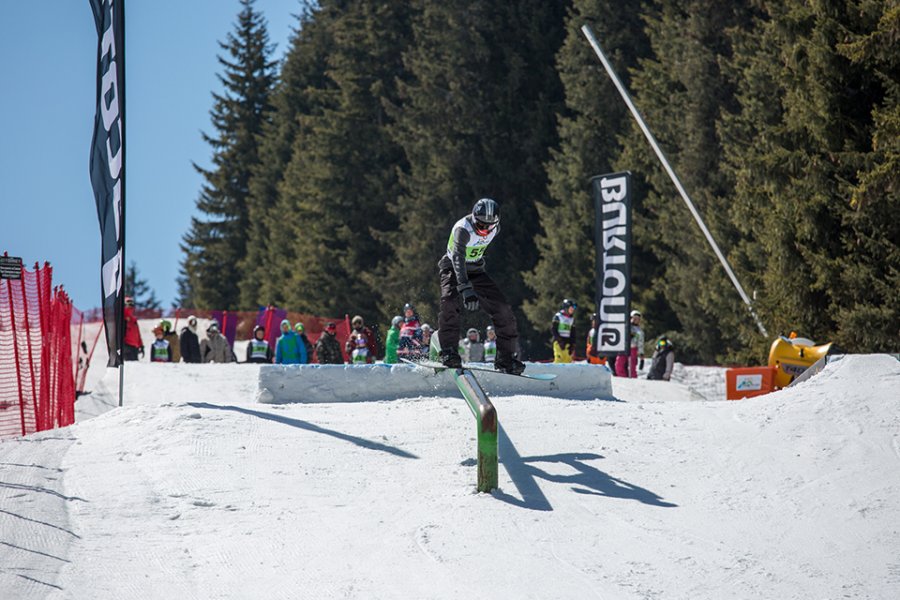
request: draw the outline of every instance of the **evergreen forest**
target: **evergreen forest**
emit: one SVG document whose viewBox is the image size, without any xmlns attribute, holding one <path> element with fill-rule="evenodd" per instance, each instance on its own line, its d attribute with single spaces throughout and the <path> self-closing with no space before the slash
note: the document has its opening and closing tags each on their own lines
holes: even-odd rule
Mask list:
<svg viewBox="0 0 900 600">
<path fill-rule="evenodd" d="M 436 326 L 439 291 L 437 267 L 452 226 L 482 196 L 501 203 L 502 232 L 486 254 L 488 268 L 516 311 L 525 359 L 549 357 L 549 323 L 564 297 L 576 300 L 580 353 L 595 303 L 594 217 L 590 177 L 629 170 L 634 180 L 632 305 L 643 313 L 648 344 L 662 334 L 674 341 L 680 363 L 764 362 L 773 336 L 790 332 L 852 352 L 900 351 L 900 0 L 466 0 L 326 0 L 299 4 L 294 36 L 276 59 L 264 17 L 251 0 L 241 0 L 232 31 L 223 33 L 219 58 L 222 89 L 212 94 L 211 129 L 204 136 L 213 157 L 196 198 L 197 214 L 184 238 L 178 302 L 199 309 L 251 310 L 270 304 L 322 316 L 364 315 L 369 323 L 386 323 L 410 301 L 426 321 Z M 770 336 L 764 338 L 580 30 L 588 23 L 749 295 Z M 486 326 L 486 315 L 473 315 L 466 326 Z"/>
</svg>

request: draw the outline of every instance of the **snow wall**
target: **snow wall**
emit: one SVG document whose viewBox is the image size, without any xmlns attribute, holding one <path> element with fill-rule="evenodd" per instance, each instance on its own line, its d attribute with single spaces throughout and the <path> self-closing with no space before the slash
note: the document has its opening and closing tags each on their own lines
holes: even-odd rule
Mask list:
<svg viewBox="0 0 900 600">
<path fill-rule="evenodd" d="M 275 404 L 292 403 L 321 403 L 392 400 L 402 398 L 445 396 L 458 396 L 459 392 L 450 373 L 445 371 L 436 373 L 431 369 L 404 364 L 392 365 L 379 364 L 365 365 L 313 365 L 262 365 L 259 370 L 259 391 L 257 397 L 259 402 Z M 476 371 L 475 376 L 488 396 L 528 395 L 588 400 L 613 398 L 610 372 L 606 367 L 597 365 L 528 363 L 526 373 L 550 373 L 558 375 L 554 381 L 540 381 L 488 372 Z"/>
</svg>

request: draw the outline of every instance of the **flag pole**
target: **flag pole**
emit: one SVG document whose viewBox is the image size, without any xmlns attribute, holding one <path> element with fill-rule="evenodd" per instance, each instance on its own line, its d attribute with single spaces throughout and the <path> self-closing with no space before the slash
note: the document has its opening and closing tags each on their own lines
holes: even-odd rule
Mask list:
<svg viewBox="0 0 900 600">
<path fill-rule="evenodd" d="M 121 201 L 121 254 L 122 292 L 119 296 L 119 311 L 117 316 L 118 326 L 117 324 L 118 346 L 120 355 L 119 368 L 119 407 L 123 407 L 124 391 L 124 331 L 125 327 L 124 312 L 124 291 L 127 280 L 126 255 L 126 216 L 125 212 L 126 206 L 126 140 L 127 121 L 126 114 L 126 83 L 124 75 L 126 71 L 125 56 L 126 45 L 125 34 L 125 0 L 119 0 L 119 8 L 122 23 L 121 36 L 122 52 L 119 58 L 122 62 L 122 68 L 123 78 L 118 83 L 121 96 L 121 119 L 122 125 L 121 144 L 122 160 L 121 183 L 122 188 Z"/>
</svg>

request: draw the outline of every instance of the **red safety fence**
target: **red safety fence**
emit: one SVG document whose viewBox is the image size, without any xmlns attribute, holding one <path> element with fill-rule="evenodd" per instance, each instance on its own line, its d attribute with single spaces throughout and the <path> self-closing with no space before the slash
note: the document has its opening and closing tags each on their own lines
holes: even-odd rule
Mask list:
<svg viewBox="0 0 900 600">
<path fill-rule="evenodd" d="M 64 290 L 51 288 L 52 268 L 46 263 L 42 268 L 36 264 L 34 272 L 23 269 L 21 279 L 0 279 L 0 438 L 27 434 L 73 424 L 74 418 L 75 382 L 72 359 L 72 343 L 71 320 L 73 307 Z"/>
</svg>

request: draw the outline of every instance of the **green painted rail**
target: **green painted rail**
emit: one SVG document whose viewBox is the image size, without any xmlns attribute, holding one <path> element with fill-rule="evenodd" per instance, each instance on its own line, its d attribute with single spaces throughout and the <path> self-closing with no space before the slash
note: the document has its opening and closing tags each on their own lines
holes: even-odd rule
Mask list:
<svg viewBox="0 0 900 600">
<path fill-rule="evenodd" d="M 477 488 L 479 492 L 489 493 L 498 487 L 498 419 L 496 410 L 486 394 L 471 372 L 464 369 L 452 369 L 455 382 L 476 419 L 477 429 Z"/>
</svg>

